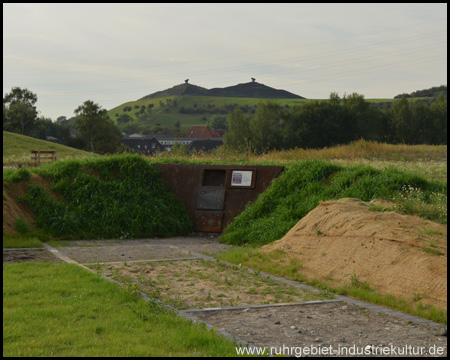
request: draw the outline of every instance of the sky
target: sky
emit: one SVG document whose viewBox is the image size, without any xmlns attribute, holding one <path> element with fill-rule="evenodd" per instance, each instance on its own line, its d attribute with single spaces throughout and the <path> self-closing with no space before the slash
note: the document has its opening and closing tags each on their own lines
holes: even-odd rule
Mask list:
<svg viewBox="0 0 450 360">
<path fill-rule="evenodd" d="M 38 96 L 36 106 L 40 115 L 55 120 L 60 116 L 73 117 L 75 109 L 90 99 L 106 110 L 180 84 L 189 78 L 189 83 L 210 89 L 250 82 L 252 77 L 259 83 L 278 89 L 282 89 L 310 99 L 327 99 L 333 91 L 341 97 L 354 92 L 364 95 L 366 99 L 391 98 L 397 95 L 447 84 L 447 3 L 323 4 L 266 3 L 258 4 L 206 4 L 169 3 L 157 4 L 105 4 L 3 3 L 3 97 L 14 87 L 26 88 Z"/>
</svg>

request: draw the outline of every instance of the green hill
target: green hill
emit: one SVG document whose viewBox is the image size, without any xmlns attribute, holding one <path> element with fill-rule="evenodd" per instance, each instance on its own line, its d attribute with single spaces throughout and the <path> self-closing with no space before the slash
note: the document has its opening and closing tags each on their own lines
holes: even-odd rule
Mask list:
<svg viewBox="0 0 450 360">
<path fill-rule="evenodd" d="M 244 112 L 251 116 L 255 113 L 257 104 L 261 101 L 270 99 L 278 101 L 283 106 L 291 106 L 308 100 L 300 96 L 283 90 L 278 90 L 256 82 L 251 82 L 228 87 L 208 89 L 188 83 L 180 84 L 168 89 L 147 95 L 135 101 L 131 101 L 118 106 L 108 111 L 108 115 L 125 133 L 140 132 L 153 132 L 156 127 L 172 127 L 176 125 L 181 129 L 186 129 L 193 125 L 204 125 L 214 115 L 226 116 L 234 107 L 239 106 Z"/>
<path fill-rule="evenodd" d="M 68 158 L 75 159 L 82 159 L 92 157 L 99 157 L 100 155 L 91 153 L 77 149 L 51 142 L 42 140 L 27 136 L 9 132 L 3 131 L 3 163 L 23 162 L 27 162 L 31 161 L 31 150 L 53 150 L 57 151 L 57 157 L 60 161 Z"/>
<path fill-rule="evenodd" d="M 213 115 L 225 116 L 237 106 L 241 108 L 244 113 L 252 117 L 256 111 L 257 104 L 262 101 L 269 100 L 277 101 L 281 106 L 290 107 L 312 101 L 284 90 L 275 89 L 255 81 L 222 88 L 207 89 L 203 87 L 187 83 L 176 85 L 168 89 L 147 95 L 135 101 L 130 101 L 120 105 L 108 111 L 108 115 L 119 127 L 123 132 L 130 134 L 135 132 L 148 133 L 154 133 L 163 128 L 171 128 L 176 131 L 176 127 L 182 130 L 186 130 L 193 125 L 205 125 Z M 379 108 L 389 108 L 394 99 L 365 99 Z M 418 98 L 410 98 L 409 101 L 416 101 Z"/>
<path fill-rule="evenodd" d="M 409 94 L 406 93 L 395 96 L 394 99 L 398 99 L 404 96 L 408 98 L 427 98 L 434 97 L 436 98 L 440 96 L 440 94 L 443 94 L 446 99 L 447 97 L 447 85 L 442 85 L 438 87 L 433 87 L 428 89 L 418 90 L 413 92 Z"/>
</svg>

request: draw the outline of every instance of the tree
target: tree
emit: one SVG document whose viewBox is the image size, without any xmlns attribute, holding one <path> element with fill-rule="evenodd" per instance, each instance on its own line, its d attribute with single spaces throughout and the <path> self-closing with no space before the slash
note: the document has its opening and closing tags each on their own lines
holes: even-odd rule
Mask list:
<svg viewBox="0 0 450 360">
<path fill-rule="evenodd" d="M 182 145 L 180 144 L 176 141 L 174 145 L 171 148 L 171 154 L 177 156 L 184 156 L 187 154 L 187 150 L 185 145 Z"/>
<path fill-rule="evenodd" d="M 37 128 L 38 113 L 35 106 L 34 106 L 37 101 L 37 95 L 26 89 L 22 89 L 18 87 L 13 87 L 10 93 L 7 93 L 3 99 L 3 130 L 9 131 L 26 135 L 35 135 Z"/>
<path fill-rule="evenodd" d="M 402 143 L 411 143 L 412 133 L 411 125 L 412 113 L 409 103 L 406 97 L 403 96 L 399 101 L 394 102 L 392 109 L 392 119 L 395 130 L 395 141 Z"/>
<path fill-rule="evenodd" d="M 251 127 L 253 138 L 253 143 L 256 150 L 261 153 L 268 150 L 279 149 L 282 144 L 282 133 L 283 121 L 281 108 L 279 103 L 268 100 L 269 101 L 261 102 L 258 105 L 255 116 L 251 123 Z"/>
<path fill-rule="evenodd" d="M 435 102 L 431 105 L 431 109 L 433 120 L 431 125 L 433 129 L 434 136 L 430 142 L 434 144 L 447 144 L 447 100 L 442 93 L 441 93 L 437 102 Z"/>
<path fill-rule="evenodd" d="M 248 151 L 250 147 L 251 138 L 250 117 L 244 114 L 240 108 L 236 108 L 228 115 L 228 133 L 224 137 L 224 145 L 232 149 L 243 151 Z"/>
<path fill-rule="evenodd" d="M 92 101 L 86 101 L 74 111 L 76 118 L 75 124 L 81 136 L 85 141 L 90 151 L 100 153 L 111 153 L 120 145 L 119 141 L 120 137 L 120 130 L 113 124 L 112 120 L 107 120 L 106 115 L 107 111 Z"/>
<path fill-rule="evenodd" d="M 122 114 L 117 118 L 117 122 L 119 125 L 123 125 L 128 123 L 132 121 L 133 119 L 130 115 L 126 114 Z"/>
<path fill-rule="evenodd" d="M 209 120 L 208 122 L 208 126 L 212 129 L 219 129 L 228 130 L 228 124 L 226 116 L 213 115 Z"/>
<path fill-rule="evenodd" d="M 374 108 L 371 104 L 365 101 L 364 96 L 357 93 L 352 93 L 353 94 L 344 97 L 342 103 L 345 110 L 347 110 L 347 116 L 349 117 L 347 127 L 347 131 L 350 132 L 349 137 L 345 142 L 355 140 L 362 137 L 367 140 L 372 140 L 381 141 L 384 137 L 382 133 L 383 129 L 379 127 L 381 120 L 381 113 Z"/>
</svg>

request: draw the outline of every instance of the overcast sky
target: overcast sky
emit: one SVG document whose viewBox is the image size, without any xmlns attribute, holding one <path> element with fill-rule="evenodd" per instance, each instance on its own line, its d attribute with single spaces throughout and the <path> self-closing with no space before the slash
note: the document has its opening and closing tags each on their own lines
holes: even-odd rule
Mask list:
<svg viewBox="0 0 450 360">
<path fill-rule="evenodd" d="M 341 96 L 356 92 L 368 98 L 392 98 L 398 94 L 447 84 L 447 4 L 200 4 L 17 4 L 3 4 L 3 96 L 14 87 L 26 88 L 38 95 L 37 108 L 41 115 L 55 119 L 62 115 L 72 118 L 75 109 L 89 99 L 108 109 L 185 82 L 208 88 L 223 87 L 249 82 L 253 76 L 258 82 L 277 89 L 283 89 L 310 99 L 325 99 L 334 91 Z"/>
</svg>

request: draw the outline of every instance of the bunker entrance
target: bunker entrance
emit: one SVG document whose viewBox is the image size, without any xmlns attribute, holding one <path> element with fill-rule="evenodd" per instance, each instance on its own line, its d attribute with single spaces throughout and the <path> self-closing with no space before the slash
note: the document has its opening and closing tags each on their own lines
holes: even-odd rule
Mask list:
<svg viewBox="0 0 450 360">
<path fill-rule="evenodd" d="M 220 232 L 238 215 L 243 211 L 248 203 L 255 200 L 283 170 L 283 166 L 250 166 L 216 165 L 170 164 L 152 164 L 161 171 L 162 178 L 168 187 L 185 205 L 194 223 L 194 230 L 201 232 Z"/>
</svg>

